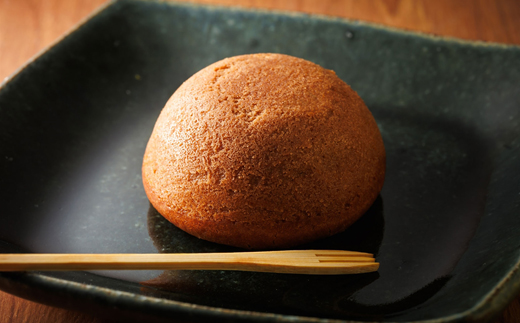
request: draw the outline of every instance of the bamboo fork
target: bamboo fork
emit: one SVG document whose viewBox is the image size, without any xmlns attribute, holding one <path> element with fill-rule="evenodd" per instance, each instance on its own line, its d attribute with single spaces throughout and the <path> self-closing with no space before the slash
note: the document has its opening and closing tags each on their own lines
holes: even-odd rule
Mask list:
<svg viewBox="0 0 520 323">
<path fill-rule="evenodd" d="M 359 252 L 335 250 L 296 250 L 292 251 L 243 252 L 227 253 L 194 253 L 172 254 L 0 254 L 0 271 L 28 271 L 32 270 L 45 271 L 90 270 L 141 270 L 145 269 L 174 270 L 231 270 L 282 273 L 328 275 L 353 274 L 377 271 L 379 264 L 374 259 L 372 254 Z"/>
</svg>

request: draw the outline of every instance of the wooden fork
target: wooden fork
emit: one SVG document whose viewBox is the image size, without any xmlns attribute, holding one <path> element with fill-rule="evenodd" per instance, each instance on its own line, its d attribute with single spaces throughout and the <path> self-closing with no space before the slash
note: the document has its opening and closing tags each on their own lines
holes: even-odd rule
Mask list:
<svg viewBox="0 0 520 323">
<path fill-rule="evenodd" d="M 353 274 L 377 271 L 379 264 L 374 259 L 372 254 L 360 252 L 333 250 L 295 250 L 288 251 L 248 252 L 220 253 L 148 254 L 0 254 L 0 271 L 27 271 L 31 270 L 46 271 L 87 270 L 178 270 L 228 270 L 302 274 L 328 275 Z"/>
</svg>

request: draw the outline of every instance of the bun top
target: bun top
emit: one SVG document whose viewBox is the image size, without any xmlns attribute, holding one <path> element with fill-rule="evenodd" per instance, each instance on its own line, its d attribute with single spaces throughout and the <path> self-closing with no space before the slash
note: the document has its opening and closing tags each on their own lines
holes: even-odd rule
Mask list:
<svg viewBox="0 0 520 323">
<path fill-rule="evenodd" d="M 274 221 L 299 221 L 317 217 L 322 221 L 338 224 L 344 229 L 346 222 L 352 223 L 371 205 L 382 186 L 384 175 L 385 153 L 380 133 L 373 117 L 359 96 L 333 72 L 303 59 L 279 54 L 255 54 L 228 58 L 208 66 L 183 83 L 166 104 L 156 124 L 144 157 L 143 174 L 148 196 L 160 213 L 180 215 L 187 218 L 262 224 Z"/>
</svg>

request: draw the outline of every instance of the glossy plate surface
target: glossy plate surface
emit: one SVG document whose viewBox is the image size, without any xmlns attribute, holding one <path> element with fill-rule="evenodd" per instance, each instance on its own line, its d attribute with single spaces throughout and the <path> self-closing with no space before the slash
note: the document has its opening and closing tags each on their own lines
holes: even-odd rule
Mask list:
<svg viewBox="0 0 520 323">
<path fill-rule="evenodd" d="M 140 1 L 117 1 L 106 7 L 7 81 L 0 89 L 0 179 L 1 202 L 0 251 L 95 253 L 200 252 L 238 250 L 195 239 L 170 225 L 150 205 L 142 189 L 140 169 L 145 146 L 155 121 L 167 99 L 183 81 L 202 68 L 225 57 L 254 52 L 279 52 L 304 58 L 333 70 L 362 96 L 379 124 L 387 150 L 387 175 L 384 190 L 366 215 L 346 232 L 301 248 L 345 249 L 375 253 L 381 265 L 378 273 L 349 276 L 307 276 L 217 271 L 0 273 L 0 289 L 37 301 L 121 318 L 146 319 L 289 321 L 313 321 L 324 319 L 401 322 L 419 320 L 488 320 L 497 315 L 520 290 L 519 260 L 520 252 L 520 53 L 519 47 L 462 42 L 397 31 L 331 18 Z"/>
</svg>

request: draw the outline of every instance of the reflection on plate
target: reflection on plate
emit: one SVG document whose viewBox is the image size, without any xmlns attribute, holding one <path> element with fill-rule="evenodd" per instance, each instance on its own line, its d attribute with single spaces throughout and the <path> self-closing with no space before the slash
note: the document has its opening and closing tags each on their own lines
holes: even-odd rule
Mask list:
<svg viewBox="0 0 520 323">
<path fill-rule="evenodd" d="M 326 315 L 330 313 L 339 317 L 354 313 L 348 306 L 344 308 L 338 305 L 350 303 L 347 299 L 356 291 L 379 278 L 379 273 L 338 276 L 316 276 L 226 271 L 166 271 L 158 277 L 140 284 L 173 292 L 183 301 L 191 301 L 196 300 L 202 304 L 219 307 L 291 314 L 308 315 Z M 374 205 L 361 220 L 345 232 L 320 242 L 302 247 L 308 249 L 312 248 L 350 250 L 359 250 L 376 253 L 382 238 L 384 224 L 382 213 L 382 201 L 379 197 Z M 162 217 L 154 208 L 150 207 L 148 218 L 148 228 L 155 245 L 160 252 L 224 252 L 241 251 L 238 249 L 220 245 L 198 239 L 178 229 Z"/>
<path fill-rule="evenodd" d="M 440 277 L 405 298 L 396 298 L 381 304 L 369 306 L 356 301 L 355 293 L 379 279 L 395 279 L 394 275 L 381 278 L 379 272 L 360 275 L 330 276 L 286 275 L 263 273 L 227 271 L 164 271 L 160 276 L 141 283 L 142 285 L 175 293 L 176 299 L 187 302 L 196 301 L 205 305 L 228 308 L 310 316 L 323 316 L 335 318 L 355 318 L 377 320 L 422 304 L 437 292 L 448 280 L 450 276 Z M 323 240 L 300 247 L 302 249 L 319 249 L 360 250 L 377 255 L 384 231 L 383 203 L 380 196 L 369 211 L 355 224 L 344 232 Z M 148 217 L 148 228 L 155 245 L 159 252 L 172 253 L 211 252 L 234 252 L 242 250 L 205 241 L 192 236 L 175 227 L 150 206 Z M 375 298 L 380 291 L 372 288 L 370 297 Z M 386 267 L 392 267 L 393 263 L 387 262 Z M 146 293 L 148 289 L 143 287 L 142 291 Z"/>
</svg>

